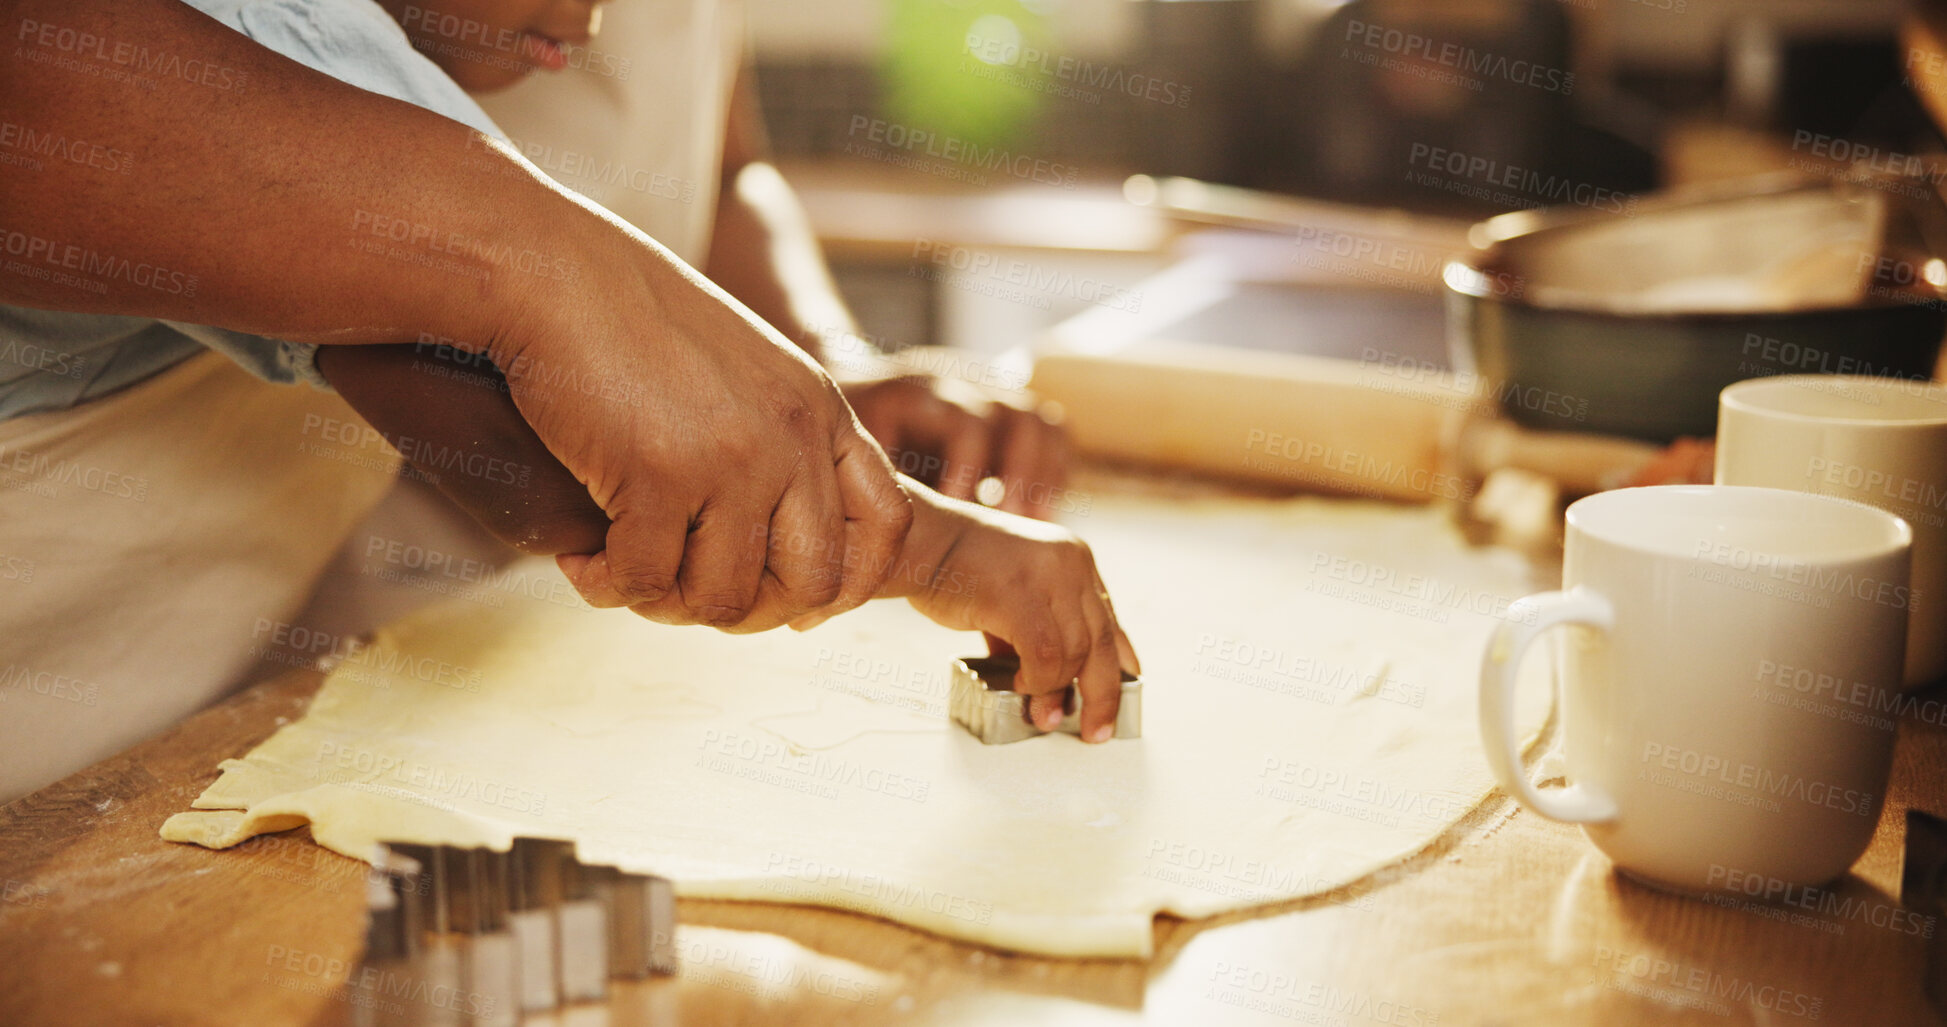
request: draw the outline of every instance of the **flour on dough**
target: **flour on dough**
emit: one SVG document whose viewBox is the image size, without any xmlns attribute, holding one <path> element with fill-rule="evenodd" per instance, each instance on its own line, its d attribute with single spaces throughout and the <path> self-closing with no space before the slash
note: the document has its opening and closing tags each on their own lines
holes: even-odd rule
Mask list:
<svg viewBox="0 0 1947 1027">
<path fill-rule="evenodd" d="M 902 604 L 874 603 L 810 632 L 737 637 L 538 601 L 440 606 L 390 627 L 356 665 L 334 671 L 306 714 L 236 761 L 162 835 L 217 848 L 308 822 L 321 845 L 360 858 L 380 839 L 502 846 L 519 834 L 574 838 L 586 860 L 673 876 L 681 895 L 822 905 L 877 915 L 954 938 L 1048 956 L 1146 957 L 1156 913 L 1194 918 L 1327 891 L 1419 851 L 1480 802 L 1493 785 L 1476 736 L 1476 673 L 1485 639 L 1511 600 L 1537 588 L 1523 562 L 1504 551 L 1469 549 L 1439 511 L 1320 499 L 1272 500 L 1145 494 L 1106 486 L 1072 525 L 1090 540 L 1145 669 L 1143 738 L 1091 747 L 1066 734 L 987 748 L 946 721 L 949 661 L 981 650 L 978 636 L 939 629 Z M 1538 653 L 1519 698 L 1519 724 L 1531 740 L 1548 714 L 1547 668 Z"/>
</svg>

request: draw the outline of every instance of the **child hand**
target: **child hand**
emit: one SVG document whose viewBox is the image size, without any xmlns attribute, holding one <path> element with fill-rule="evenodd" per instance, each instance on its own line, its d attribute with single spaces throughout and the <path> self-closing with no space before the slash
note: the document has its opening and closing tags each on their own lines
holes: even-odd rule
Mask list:
<svg viewBox="0 0 1947 1027">
<path fill-rule="evenodd" d="M 1046 731 L 1060 725 L 1066 686 L 1079 682 L 1084 740 L 1104 742 L 1113 734 L 1121 693 L 1121 672 L 1139 673 L 1138 658 L 1119 624 L 1087 544 L 1066 528 L 946 498 L 902 477 L 902 483 L 914 501 L 915 517 L 905 548 L 882 596 L 900 595 L 933 620 L 952 629 L 981 630 L 1002 643 L 995 651 L 1014 650 L 1022 659 L 1015 689 L 1030 696 L 1030 719 Z"/>
</svg>

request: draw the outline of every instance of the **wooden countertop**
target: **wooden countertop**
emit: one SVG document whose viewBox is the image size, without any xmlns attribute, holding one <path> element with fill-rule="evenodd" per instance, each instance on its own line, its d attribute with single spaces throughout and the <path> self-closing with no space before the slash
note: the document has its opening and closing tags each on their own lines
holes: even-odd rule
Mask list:
<svg viewBox="0 0 1947 1027">
<path fill-rule="evenodd" d="M 1206 921 L 1158 923 L 1159 954 L 1152 962 L 1055 960 L 1002 954 L 846 913 L 774 905 L 683 901 L 679 977 L 619 985 L 608 1008 L 582 1007 L 561 1022 L 618 1024 L 1057 1023 L 1288 1023 L 1365 1025 L 1580 1024 L 1939 1024 L 1920 989 L 1925 944 L 1896 902 L 1906 807 L 1947 808 L 1947 700 L 1932 694 L 1902 722 L 1890 802 L 1873 844 L 1826 913 L 1778 907 L 1719 905 L 1662 894 L 1620 878 L 1578 832 L 1494 802 L 1408 864 L 1324 897 Z M 314 846 L 302 829 L 217 852 L 159 841 L 156 829 L 211 781 L 219 760 L 241 755 L 304 707 L 320 676 L 296 671 L 253 688 L 132 750 L 0 810 L 0 1024 L 326 1024 L 342 1022 L 350 1010 L 335 991 L 360 944 L 363 866 Z M 1204 854 L 1185 852 L 1181 870 L 1196 875 Z"/>
</svg>

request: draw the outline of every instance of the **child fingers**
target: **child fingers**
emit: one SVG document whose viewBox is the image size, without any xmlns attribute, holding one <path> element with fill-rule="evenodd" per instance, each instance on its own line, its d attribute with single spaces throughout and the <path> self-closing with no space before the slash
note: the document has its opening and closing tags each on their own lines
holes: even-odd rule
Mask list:
<svg viewBox="0 0 1947 1027">
<path fill-rule="evenodd" d="M 1098 575 L 1095 580 L 1095 589 L 1106 612 L 1110 627 L 1114 635 L 1119 665 L 1122 670 L 1130 675 L 1140 677 L 1141 673 L 1140 661 L 1131 641 L 1122 627 L 1114 610 L 1112 597 Z"/>
<path fill-rule="evenodd" d="M 1044 731 L 1052 731 L 1058 728 L 1066 713 L 1065 706 L 1068 693 L 1064 690 L 1030 696 L 1029 701 L 1029 718 L 1036 727 Z"/>
<path fill-rule="evenodd" d="M 1121 699 L 1121 665 L 1118 643 L 1120 635 L 1106 609 L 1098 602 L 1086 602 L 1092 641 L 1085 664 L 1079 676 L 1079 688 L 1081 703 L 1081 733 L 1084 740 L 1093 743 L 1105 742 L 1113 736 Z"/>
</svg>

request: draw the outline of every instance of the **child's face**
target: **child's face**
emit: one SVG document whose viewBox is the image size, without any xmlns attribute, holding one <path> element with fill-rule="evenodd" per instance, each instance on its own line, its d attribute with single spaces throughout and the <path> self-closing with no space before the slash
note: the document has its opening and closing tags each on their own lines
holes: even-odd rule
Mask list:
<svg viewBox="0 0 1947 1027">
<path fill-rule="evenodd" d="M 599 30 L 599 0 L 379 0 L 407 34 L 415 48 L 469 92 L 485 92 L 507 87 L 537 69 L 556 71 L 567 66 L 562 44 L 584 44 Z"/>
</svg>

